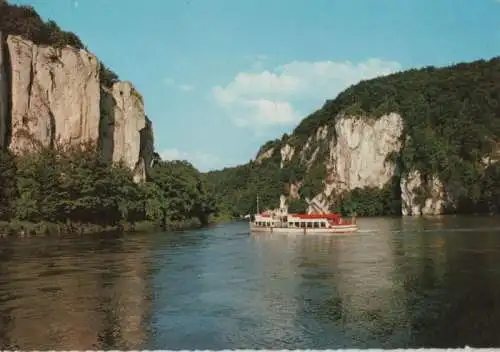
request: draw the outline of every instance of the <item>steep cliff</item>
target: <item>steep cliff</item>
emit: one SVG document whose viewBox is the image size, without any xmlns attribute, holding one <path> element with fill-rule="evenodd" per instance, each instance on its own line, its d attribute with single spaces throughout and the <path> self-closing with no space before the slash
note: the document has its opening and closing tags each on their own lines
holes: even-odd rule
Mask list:
<svg viewBox="0 0 500 352">
<path fill-rule="evenodd" d="M 9 125 L 8 116 L 8 101 L 9 97 L 8 90 L 7 71 L 7 67 L 5 61 L 5 55 L 3 34 L 0 30 L 0 148 L 6 144 L 5 138 L 7 135 L 7 126 Z"/>
<path fill-rule="evenodd" d="M 98 140 L 100 114 L 99 107 L 100 96 L 99 91 L 99 62 L 94 56 L 83 50 L 69 47 L 60 49 L 52 47 L 36 45 L 32 42 L 17 36 L 7 36 L 7 47 L 9 55 L 11 84 L 11 134 L 10 149 L 16 153 L 32 150 L 37 144 L 47 147 L 52 146 L 57 142 L 64 144 L 78 142 L 94 141 Z"/>
<path fill-rule="evenodd" d="M 137 182 L 144 180 L 153 154 L 153 136 L 151 123 L 145 115 L 143 99 L 130 82 L 115 82 L 110 89 L 102 84 L 102 71 L 100 62 L 94 55 L 85 50 L 68 46 L 58 47 L 36 44 L 20 36 L 8 35 L 3 46 L 3 72 L 0 84 L 0 127 L 2 147 L 8 147 L 15 153 L 28 152 L 39 146 L 52 147 L 58 144 L 80 143 L 90 141 L 98 143 L 104 155 L 114 162 L 122 161 L 133 171 Z"/>
<path fill-rule="evenodd" d="M 138 181 L 145 178 L 147 166 L 151 163 L 153 151 L 153 137 L 152 126 L 145 114 L 143 100 L 142 96 L 138 93 L 130 82 L 115 82 L 110 89 L 103 87 L 101 92 L 102 96 L 102 100 L 101 143 L 105 156 L 114 162 L 118 162 L 123 161 L 130 169 L 134 170 L 135 177 Z"/>
<path fill-rule="evenodd" d="M 277 208 L 281 195 L 287 196 L 288 206 L 294 211 L 339 211 L 364 215 L 431 215 L 449 212 L 496 212 L 500 207 L 497 188 L 500 183 L 500 164 L 495 161 L 499 150 L 500 131 L 500 57 L 487 61 L 483 60 L 441 68 L 430 67 L 407 71 L 361 82 L 347 89 L 303 120 L 291 134 L 267 143 L 260 149 L 255 162 L 206 174 L 216 192 L 220 192 L 220 203 L 235 203 L 235 213 L 249 213 L 255 211 L 255 195 L 260 194 L 262 207 Z M 239 176 L 249 181 L 243 187 L 239 182 Z"/>
<path fill-rule="evenodd" d="M 394 113 L 382 116 L 379 120 L 367 121 L 358 117 L 345 117 L 338 120 L 334 126 L 336 138 L 326 140 L 328 127 L 320 128 L 324 132 L 315 134 L 314 146 L 320 143 L 328 143 L 328 158 L 318 162 L 326 164 L 326 170 L 327 174 L 324 189 L 310 200 L 313 204 L 309 207 L 310 211 L 316 210 L 328 212 L 334 197 L 338 196 L 347 191 L 351 191 L 357 188 L 374 187 L 381 189 L 390 181 L 394 174 L 395 165 L 387 161 L 387 157 L 394 152 L 399 152 L 401 145 L 400 139 L 403 129 L 403 121 L 399 115 Z"/>
</svg>

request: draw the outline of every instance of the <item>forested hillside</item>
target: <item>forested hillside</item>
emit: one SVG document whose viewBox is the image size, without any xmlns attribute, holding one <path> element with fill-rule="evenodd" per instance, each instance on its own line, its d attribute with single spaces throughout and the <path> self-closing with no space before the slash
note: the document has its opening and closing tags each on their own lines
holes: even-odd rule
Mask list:
<svg viewBox="0 0 500 352">
<path fill-rule="evenodd" d="M 327 144 L 319 146 L 317 155 L 301 157 L 298 152 L 280 168 L 281 158 L 280 149 L 287 144 L 303 151 L 307 140 L 316 134 L 319 128 L 326 126 L 333 127 L 338 119 L 354 116 L 370 121 L 392 112 L 400 114 L 404 122 L 401 151 L 391 154 L 388 161 L 397 165 L 393 180 L 382 189 L 356 189 L 337 197 L 332 207 L 345 212 L 355 211 L 360 215 L 375 215 L 400 214 L 401 191 L 398 186 L 401 176 L 416 170 L 420 172 L 424 180 L 436 175 L 444 185 L 448 203 L 446 208 L 448 212 L 497 212 L 500 204 L 500 165 L 496 161 L 500 138 L 500 57 L 441 68 L 429 67 L 402 72 L 361 82 L 345 90 L 334 99 L 327 101 L 323 107 L 305 118 L 294 130 L 290 136 L 285 135 L 279 140 L 268 142 L 260 151 L 267 151 L 274 147 L 272 155 L 259 164 L 255 162 L 206 174 L 205 176 L 223 209 L 233 214 L 245 214 L 255 210 L 255 198 L 258 188 L 262 207 L 276 207 L 281 193 L 288 194 L 290 185 L 302 181 L 299 193 L 302 199 L 292 201 L 294 208 L 303 209 L 305 198 L 310 198 L 321 191 L 328 175 L 324 165 L 329 155 Z M 329 128 L 327 141 L 335 140 L 335 128 Z M 420 192 L 427 192 L 423 186 Z"/>
</svg>

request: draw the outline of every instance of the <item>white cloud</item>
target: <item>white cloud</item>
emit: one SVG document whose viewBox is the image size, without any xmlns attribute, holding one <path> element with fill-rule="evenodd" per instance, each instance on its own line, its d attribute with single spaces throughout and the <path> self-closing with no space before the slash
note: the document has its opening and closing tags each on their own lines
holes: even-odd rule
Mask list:
<svg viewBox="0 0 500 352">
<path fill-rule="evenodd" d="M 362 80 L 392 73 L 403 68 L 398 62 L 381 60 L 376 58 L 357 63 L 347 62 L 322 61 L 313 62 L 295 61 L 277 67 L 273 70 L 264 70 L 258 73 L 240 72 L 225 86 L 219 85 L 212 88 L 212 93 L 216 102 L 227 111 L 228 115 L 237 126 L 244 127 L 252 127 L 256 130 L 265 126 L 282 125 L 293 125 L 302 117 L 297 108 L 298 101 L 318 104 L 318 102 L 333 98 L 345 88 Z"/>
<path fill-rule="evenodd" d="M 187 152 L 181 151 L 176 148 L 172 148 L 164 150 L 160 153 L 162 160 L 186 160 L 193 164 L 197 169 L 203 172 L 214 169 L 221 167 L 221 159 L 215 155 L 198 151 L 192 152 Z"/>
</svg>

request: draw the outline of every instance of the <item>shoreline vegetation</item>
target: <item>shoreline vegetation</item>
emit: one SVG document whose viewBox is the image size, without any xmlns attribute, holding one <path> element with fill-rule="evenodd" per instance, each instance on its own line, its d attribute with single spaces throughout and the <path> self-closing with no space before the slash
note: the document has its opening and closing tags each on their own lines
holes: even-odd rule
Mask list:
<svg viewBox="0 0 500 352">
<path fill-rule="evenodd" d="M 186 161 L 163 161 L 156 152 L 146 181 L 141 183 L 135 183 L 130 169 L 121 163 L 113 164 L 106 160 L 92 142 L 76 145 L 56 146 L 52 148 L 39 147 L 33 152 L 15 156 L 7 150 L 0 151 L 0 237 L 15 235 L 23 236 L 42 235 L 72 235 L 119 231 L 131 232 L 172 231 L 196 228 L 209 225 L 218 214 L 214 199 L 207 191 L 199 171 Z"/>
<path fill-rule="evenodd" d="M 11 237 L 26 237 L 57 236 L 61 237 L 65 236 L 84 235 L 115 233 L 141 233 L 164 232 L 175 232 L 201 228 L 215 224 L 211 222 L 205 225 L 201 224 L 198 219 L 193 218 L 182 221 L 175 221 L 169 222 L 166 226 L 150 221 L 142 221 L 135 223 L 126 223 L 115 226 L 102 226 L 94 224 L 73 224 L 69 226 L 63 223 L 38 222 L 34 222 L 14 220 L 9 222 L 0 221 L 0 239 Z"/>
</svg>

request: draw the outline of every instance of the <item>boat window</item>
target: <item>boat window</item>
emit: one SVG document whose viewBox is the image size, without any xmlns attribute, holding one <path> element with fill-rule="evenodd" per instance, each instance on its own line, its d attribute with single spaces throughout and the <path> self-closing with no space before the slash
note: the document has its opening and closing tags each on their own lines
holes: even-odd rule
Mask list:
<svg viewBox="0 0 500 352">
<path fill-rule="evenodd" d="M 319 227 L 319 223 L 318 222 L 314 222 L 314 228 L 318 228 Z"/>
<path fill-rule="evenodd" d="M 298 227 L 296 228 L 300 227 L 300 223 L 299 222 L 295 222 L 295 227 Z"/>
<path fill-rule="evenodd" d="M 307 225 L 308 228 L 311 228 L 312 227 L 312 223 L 310 222 L 308 222 Z"/>
<path fill-rule="evenodd" d="M 300 223 L 301 227 L 300 225 L 301 228 L 305 228 L 306 226 L 304 222 L 302 222 Z"/>
<path fill-rule="evenodd" d="M 325 228 L 326 226 L 325 222 L 321 222 L 320 225 L 321 228 Z"/>
</svg>

